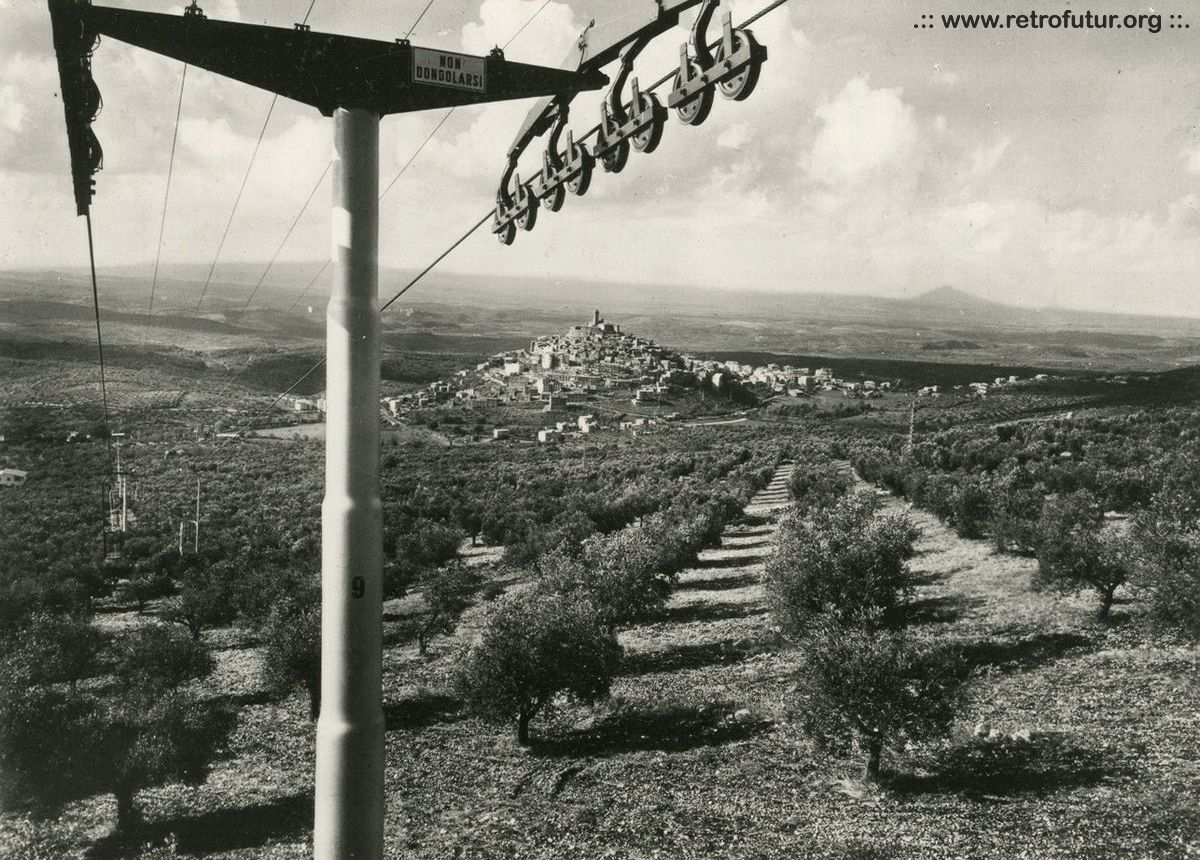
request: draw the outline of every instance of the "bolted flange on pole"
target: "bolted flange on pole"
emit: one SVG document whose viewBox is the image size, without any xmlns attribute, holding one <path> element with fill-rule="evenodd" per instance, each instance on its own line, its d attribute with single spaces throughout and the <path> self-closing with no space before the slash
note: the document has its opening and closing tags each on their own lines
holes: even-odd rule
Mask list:
<svg viewBox="0 0 1200 860">
<path fill-rule="evenodd" d="M 333 285 L 327 311 L 326 431 L 326 490 L 322 506 L 322 577 L 321 704 L 317 728 L 314 855 L 319 860 L 383 858 L 384 726 L 381 695 L 382 607 L 382 522 L 379 473 L 380 320 L 378 298 L 378 114 L 370 110 L 338 108 L 334 113 L 334 196 L 332 214 Z"/>
</svg>

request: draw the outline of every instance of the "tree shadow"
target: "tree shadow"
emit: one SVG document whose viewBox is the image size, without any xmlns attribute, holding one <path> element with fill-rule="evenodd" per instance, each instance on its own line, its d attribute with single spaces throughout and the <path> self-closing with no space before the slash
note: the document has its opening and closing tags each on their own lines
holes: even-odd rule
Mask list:
<svg viewBox="0 0 1200 860">
<path fill-rule="evenodd" d="M 756 616 L 765 614 L 768 610 L 761 605 L 725 602 L 711 603 L 706 602 L 668 608 L 662 613 L 661 620 L 681 624 L 709 621 L 731 620 Z"/>
<path fill-rule="evenodd" d="M 93 860 L 108 860 L 138 856 L 146 844 L 164 841 L 174 835 L 178 852 L 182 855 L 201 855 L 257 848 L 270 842 L 294 840 L 311 832 L 314 806 L 312 794 L 306 793 L 272 800 L 251 806 L 220 809 L 194 816 L 181 816 L 146 824 L 136 831 L 128 834 L 110 834 L 93 843 L 84 856 Z"/>
<path fill-rule="evenodd" d="M 714 577 L 699 579 L 691 579 L 677 583 L 675 587 L 675 591 L 712 591 L 731 590 L 754 585 L 760 583 L 760 577 L 754 574 L 743 574 L 734 576 Z"/>
<path fill-rule="evenodd" d="M 603 757 L 638 751 L 680 752 L 700 747 L 715 746 L 752 737 L 770 730 L 772 723 L 739 710 L 733 703 L 717 703 L 702 706 L 674 704 L 623 708 L 596 721 L 594 725 L 556 736 L 533 740 L 530 750 L 533 755 L 552 757 Z M 739 713 L 744 714 L 741 720 L 734 716 Z"/>
<path fill-rule="evenodd" d="M 691 569 L 704 570 L 711 570 L 744 567 L 760 563 L 766 558 L 763 554 L 755 553 L 751 554 L 723 558 L 700 559 Z"/>
<path fill-rule="evenodd" d="M 773 544 L 772 540 L 768 539 L 764 539 L 745 542 L 731 542 L 730 537 L 737 537 L 737 535 L 732 536 L 725 536 L 722 541 L 722 546 L 727 549 L 735 550 L 758 549 L 768 548 Z"/>
<path fill-rule="evenodd" d="M 758 535 L 769 534 L 771 530 L 769 527 L 770 520 L 768 518 L 758 514 L 751 514 L 743 512 L 740 516 L 735 519 L 731 524 L 741 527 L 736 534 L 749 535 Z"/>
<path fill-rule="evenodd" d="M 269 689 L 260 689 L 246 692 L 221 694 L 213 697 L 210 701 L 229 707 L 236 708 L 273 703 L 280 699 L 280 695 Z"/>
<path fill-rule="evenodd" d="M 889 781 L 890 788 L 900 793 L 915 794 L 955 792 L 969 795 L 1006 796 L 1020 794 L 1048 794 L 1058 790 L 1096 785 L 1106 780 L 1123 775 L 1126 769 L 1105 751 L 1083 747 L 1062 733 L 1048 733 L 1035 736 L 1028 740 L 1005 738 L 993 740 L 977 738 L 956 745 L 934 757 L 923 775 L 894 775 Z"/>
<path fill-rule="evenodd" d="M 951 623 L 958 620 L 966 610 L 984 605 L 985 601 L 981 598 L 958 595 L 948 595 L 918 599 L 909 602 L 898 610 L 909 624 L 940 624 Z"/>
<path fill-rule="evenodd" d="M 418 728 L 438 723 L 454 722 L 461 718 L 462 699 L 440 692 L 422 691 L 415 696 L 407 697 L 384 704 L 385 731 L 401 729 Z"/>
<path fill-rule="evenodd" d="M 992 666 L 1006 672 L 1033 669 L 1058 659 L 1073 651 L 1086 652 L 1098 647 L 1100 642 L 1096 638 L 1073 632 L 1051 632 L 1036 634 L 1019 639 L 1011 640 L 996 638 L 965 643 L 956 647 L 965 668 Z"/>
<path fill-rule="evenodd" d="M 736 663 L 752 656 L 773 650 L 773 642 L 763 639 L 727 639 L 714 642 L 680 645 L 672 648 L 643 652 L 626 652 L 622 659 L 618 674 L 626 676 L 696 669 L 712 665 Z"/>
</svg>

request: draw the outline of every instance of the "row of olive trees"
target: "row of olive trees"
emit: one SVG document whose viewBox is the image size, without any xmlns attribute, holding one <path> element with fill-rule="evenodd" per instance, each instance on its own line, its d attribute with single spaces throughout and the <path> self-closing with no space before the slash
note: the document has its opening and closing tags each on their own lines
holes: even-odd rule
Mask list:
<svg viewBox="0 0 1200 860">
<path fill-rule="evenodd" d="M 518 743 L 530 744 L 530 721 L 553 707 L 558 698 L 589 704 L 606 697 L 622 656 L 616 633 L 621 628 L 660 615 L 680 572 L 695 562 L 700 548 L 717 545 L 732 503 L 728 499 L 685 497 L 617 533 L 590 536 L 575 547 L 566 542 L 540 557 L 531 583 L 502 597 L 493 607 L 477 641 L 464 652 L 456 670 L 456 684 L 470 710 L 496 723 L 516 723 Z"/>
<path fill-rule="evenodd" d="M 884 750 L 945 732 L 952 723 L 961 674 L 942 650 L 906 630 L 906 611 L 912 590 L 908 567 L 917 533 L 904 515 L 879 515 L 877 498 L 870 492 L 847 494 L 851 481 L 833 467 L 805 465 L 806 475 L 792 479 L 795 507 L 780 521 L 774 552 L 766 567 L 768 597 L 774 618 L 785 636 L 798 643 L 796 705 L 800 724 L 819 747 L 838 754 L 855 750 L 864 757 L 866 779 L 878 779 Z"/>
<path fill-rule="evenodd" d="M 867 478 L 877 481 L 932 511 L 966 537 L 990 536 L 999 551 L 1034 555 L 1039 562 L 1034 582 L 1040 587 L 1063 593 L 1095 592 L 1099 618 L 1107 618 L 1121 586 L 1143 597 L 1144 617 L 1155 628 L 1197 638 L 1200 634 L 1195 608 L 1200 606 L 1200 527 L 1194 512 L 1200 508 L 1200 472 L 1191 456 L 1179 455 L 1161 469 L 1165 474 L 1145 505 L 1132 503 L 1132 529 L 1106 519 L 1102 497 L 1086 488 L 1049 493 L 1043 483 L 1030 484 L 1030 476 L 1019 469 L 999 474 L 932 473 L 873 449 L 856 453 L 856 462 Z"/>
</svg>

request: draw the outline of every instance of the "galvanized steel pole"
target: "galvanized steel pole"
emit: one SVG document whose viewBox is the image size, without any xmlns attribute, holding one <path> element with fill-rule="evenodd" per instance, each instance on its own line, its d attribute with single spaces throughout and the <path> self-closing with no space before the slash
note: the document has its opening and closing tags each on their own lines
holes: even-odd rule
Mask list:
<svg viewBox="0 0 1200 860">
<path fill-rule="evenodd" d="M 364 109 L 335 110 L 334 199 L 332 215 L 333 285 L 327 312 L 326 453 L 326 490 L 322 507 L 322 586 L 321 705 L 317 731 L 314 854 L 317 860 L 383 857 L 383 720 L 381 694 L 382 609 L 382 522 L 379 473 L 380 320 L 378 298 L 378 114 Z"/>
</svg>

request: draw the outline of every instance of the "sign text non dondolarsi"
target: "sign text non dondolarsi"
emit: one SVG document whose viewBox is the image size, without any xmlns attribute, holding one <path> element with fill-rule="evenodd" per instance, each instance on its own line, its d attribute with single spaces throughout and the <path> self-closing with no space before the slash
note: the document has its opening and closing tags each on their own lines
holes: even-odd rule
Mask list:
<svg viewBox="0 0 1200 860">
<path fill-rule="evenodd" d="M 480 92 L 486 92 L 485 58 L 422 48 L 413 48 L 413 79 L 415 83 L 430 84 Z"/>
</svg>

